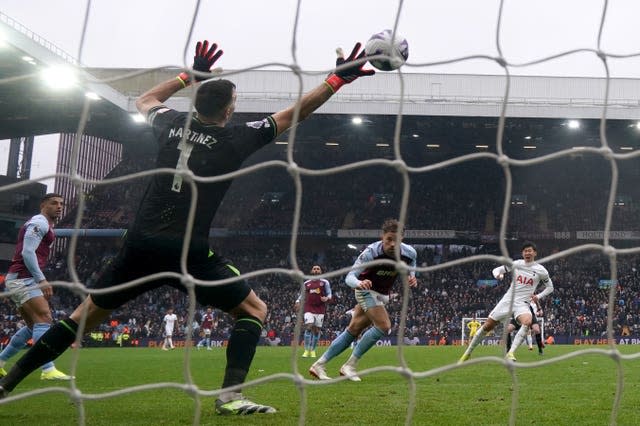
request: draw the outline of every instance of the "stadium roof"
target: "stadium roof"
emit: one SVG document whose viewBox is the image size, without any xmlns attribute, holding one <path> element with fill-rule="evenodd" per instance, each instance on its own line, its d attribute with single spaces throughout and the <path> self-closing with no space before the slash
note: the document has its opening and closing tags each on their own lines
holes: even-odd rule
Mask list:
<svg viewBox="0 0 640 426">
<path fill-rule="evenodd" d="M 523 127 L 511 118 L 531 118 L 531 127 L 540 128 L 540 118 L 551 118 L 552 127 L 558 127 L 568 118 L 598 119 L 603 116 L 607 80 L 590 78 L 532 77 L 516 76 L 508 80 L 505 76 L 417 74 L 380 73 L 372 78 L 364 78 L 344 88 L 320 110 L 334 124 L 327 126 L 327 120 L 319 117 L 304 127 L 309 138 L 336 137 L 328 132 L 343 129 L 346 134 L 350 133 L 349 122 L 354 114 L 365 115 L 365 123 L 388 140 L 393 134 L 395 115 L 401 112 L 405 115 L 402 131 L 403 137 L 412 138 L 424 127 L 424 116 L 449 118 L 469 128 L 495 129 L 496 118 L 502 113 L 504 97 L 508 90 L 507 125 L 512 128 Z M 131 69 L 92 69 L 81 66 L 72 56 L 0 13 L 0 30 L 6 42 L 0 47 L 0 139 L 41 134 L 77 131 L 84 106 L 88 106 L 88 123 L 83 132 L 121 142 L 133 141 L 140 132 L 140 125 L 133 122 L 129 114 L 135 112 L 134 101 L 136 96 L 156 83 L 176 75 L 176 69 L 147 70 Z M 324 77 L 318 73 L 296 75 L 290 71 L 254 71 L 226 72 L 225 76 L 235 82 L 238 88 L 237 113 L 266 113 L 276 111 L 291 105 L 301 93 L 313 87 Z M 607 114 L 608 119 L 634 120 L 640 117 L 640 79 L 610 79 Z M 69 65 L 79 73 L 79 84 L 71 89 L 56 91 L 41 84 L 40 73 L 44 68 L 56 65 Z M 170 106 L 183 111 L 190 107 L 191 90 L 184 90 L 166 103 Z M 89 102 L 85 96 L 88 91 L 96 93 L 101 99 Z M 452 141 L 470 142 L 464 132 Z M 530 135 L 530 128 L 525 128 L 522 137 Z M 622 129 L 631 125 L 623 122 Z"/>
</svg>

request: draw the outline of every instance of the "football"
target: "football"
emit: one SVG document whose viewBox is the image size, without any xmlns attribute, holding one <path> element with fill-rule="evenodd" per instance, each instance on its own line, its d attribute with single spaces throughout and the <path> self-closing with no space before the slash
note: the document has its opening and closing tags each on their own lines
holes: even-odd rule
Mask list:
<svg viewBox="0 0 640 426">
<path fill-rule="evenodd" d="M 389 71 L 397 69 L 405 63 L 408 58 L 408 42 L 404 37 L 396 33 L 395 36 L 391 30 L 388 29 L 372 35 L 365 45 L 365 53 L 367 56 L 382 55 L 388 56 L 388 58 L 370 59 L 369 61 L 373 67 L 383 71 Z"/>
</svg>

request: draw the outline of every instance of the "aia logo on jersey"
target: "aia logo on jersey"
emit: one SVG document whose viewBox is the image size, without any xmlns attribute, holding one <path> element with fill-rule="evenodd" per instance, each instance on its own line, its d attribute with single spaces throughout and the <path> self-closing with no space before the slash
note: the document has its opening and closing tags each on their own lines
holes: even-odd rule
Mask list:
<svg viewBox="0 0 640 426">
<path fill-rule="evenodd" d="M 516 279 L 517 284 L 533 286 L 534 284 L 533 278 L 522 275 L 518 275 Z"/>
</svg>

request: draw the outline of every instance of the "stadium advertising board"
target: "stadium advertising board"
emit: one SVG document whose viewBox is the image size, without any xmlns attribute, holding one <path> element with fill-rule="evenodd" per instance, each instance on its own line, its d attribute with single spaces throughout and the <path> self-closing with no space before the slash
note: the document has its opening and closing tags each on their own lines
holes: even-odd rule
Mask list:
<svg viewBox="0 0 640 426">
<path fill-rule="evenodd" d="M 609 231 L 609 238 L 613 240 L 640 240 L 640 231 Z M 600 240 L 604 239 L 604 231 L 600 230 L 601 231 L 576 231 L 576 239 L 583 240 Z"/>
<path fill-rule="evenodd" d="M 495 279 L 478 279 L 476 283 L 478 287 L 482 288 L 487 287 L 492 287 L 498 285 L 498 281 Z"/>
<path fill-rule="evenodd" d="M 453 230 L 427 230 L 416 229 L 412 230 L 404 230 L 404 238 L 421 239 L 456 239 L 456 232 Z M 337 238 L 370 238 L 377 239 L 380 235 L 380 229 L 339 229 L 337 232 Z"/>
</svg>

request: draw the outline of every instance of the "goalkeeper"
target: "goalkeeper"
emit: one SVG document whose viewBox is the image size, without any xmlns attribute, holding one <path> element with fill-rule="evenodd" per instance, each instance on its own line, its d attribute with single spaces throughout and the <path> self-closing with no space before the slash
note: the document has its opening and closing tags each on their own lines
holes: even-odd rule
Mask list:
<svg viewBox="0 0 640 426">
<path fill-rule="evenodd" d="M 186 292 L 187 281 L 175 277 L 176 273 L 207 281 L 230 279 L 240 274 L 233 264 L 209 247 L 209 233 L 211 222 L 231 183 L 231 179 L 212 182 L 192 181 L 191 176 L 212 177 L 230 173 L 240 169 L 244 160 L 294 125 L 295 107 L 299 107 L 298 120 L 303 120 L 327 101 L 340 87 L 361 77 L 374 74 L 373 70 L 364 70 L 364 55 L 358 42 L 348 57 L 339 56 L 336 63 L 338 68 L 319 85 L 301 97 L 298 103 L 258 121 L 227 127 L 236 106 L 236 88 L 232 82 L 224 79 L 208 81 L 200 85 L 195 96 L 195 112 L 192 117 L 187 113 L 173 110 L 162 104 L 181 89 L 211 77 L 211 68 L 224 52 L 216 46 L 205 41 L 197 43 L 192 70 L 155 86 L 137 99 L 136 106 L 151 126 L 159 147 L 156 167 L 176 169 L 174 174 L 155 174 L 149 184 L 122 249 L 110 268 L 97 283 L 98 288 L 105 289 L 153 274 L 166 273 L 174 274 L 112 292 L 89 295 L 71 315 L 54 326 L 21 358 L 0 382 L 0 396 L 5 396 L 31 372 L 45 362 L 55 359 L 76 340 L 80 321 L 86 315 L 85 332 L 99 325 L 112 311 L 147 291 L 157 289 L 166 284 Z M 238 279 L 231 283 L 219 286 L 195 286 L 196 301 L 205 306 L 213 306 L 231 314 L 236 320 L 230 333 L 226 354 L 227 360 L 222 387 L 226 389 L 244 383 L 254 356 L 268 307 L 251 289 L 245 281 Z M 216 401 L 215 410 L 218 414 L 275 413 L 273 407 L 252 402 L 235 389 L 224 390 Z"/>
<path fill-rule="evenodd" d="M 482 324 L 477 320 L 476 315 L 475 313 L 473 316 L 473 320 L 467 323 L 467 327 L 469 330 L 469 338 L 472 339 L 476 334 L 478 330 L 478 329 Z"/>
</svg>

